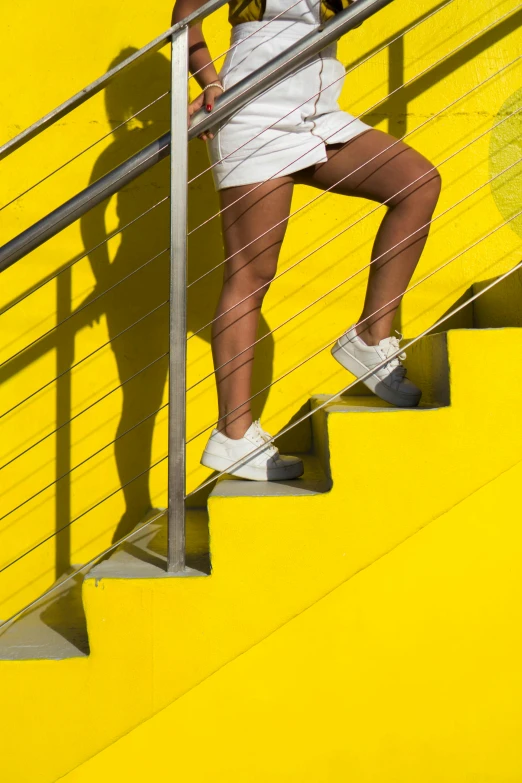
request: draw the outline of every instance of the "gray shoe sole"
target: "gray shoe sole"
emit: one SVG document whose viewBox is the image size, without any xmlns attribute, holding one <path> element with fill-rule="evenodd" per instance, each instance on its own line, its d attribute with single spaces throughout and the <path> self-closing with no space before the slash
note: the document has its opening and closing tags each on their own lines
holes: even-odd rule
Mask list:
<svg viewBox="0 0 522 783">
<path fill-rule="evenodd" d="M 404 394 L 390 388 L 375 375 L 372 375 L 365 379 L 362 383 L 379 397 L 394 406 L 408 408 L 418 406 L 422 394 L 420 389 L 416 395 Z M 338 342 L 334 346 L 331 351 L 332 356 L 346 369 L 358 378 L 371 369 L 364 366 Z"/>
<path fill-rule="evenodd" d="M 304 471 L 303 461 L 299 460 L 295 463 L 284 468 L 273 468 L 269 467 L 267 471 L 249 464 L 248 462 L 240 464 L 237 468 L 232 471 L 229 470 L 231 464 L 227 459 L 205 451 L 201 459 L 201 464 L 209 468 L 241 478 L 257 481 L 274 481 L 291 480 L 296 479 L 303 475 Z"/>
</svg>

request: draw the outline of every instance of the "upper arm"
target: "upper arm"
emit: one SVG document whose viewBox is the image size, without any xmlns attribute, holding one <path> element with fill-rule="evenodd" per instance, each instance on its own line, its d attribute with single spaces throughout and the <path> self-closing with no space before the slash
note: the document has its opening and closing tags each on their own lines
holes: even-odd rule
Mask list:
<svg viewBox="0 0 522 783">
<path fill-rule="evenodd" d="M 172 17 L 172 25 L 180 21 L 195 11 L 197 11 L 207 0 L 176 0 L 173 10 Z"/>
</svg>

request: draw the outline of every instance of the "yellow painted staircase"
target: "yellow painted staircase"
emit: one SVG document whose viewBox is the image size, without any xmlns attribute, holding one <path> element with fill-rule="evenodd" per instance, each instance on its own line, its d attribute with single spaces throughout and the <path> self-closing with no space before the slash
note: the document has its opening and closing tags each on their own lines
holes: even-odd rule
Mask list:
<svg viewBox="0 0 522 783">
<path fill-rule="evenodd" d="M 20 641 L 31 615 L 2 637 L 0 669 L 4 780 L 11 782 L 85 781 L 91 772 L 97 780 L 141 780 L 192 774 L 193 780 L 240 781 L 436 781 L 516 781 L 500 770 L 509 760 L 500 712 L 491 735 L 496 696 L 488 676 L 511 690 L 504 708 L 520 712 L 522 681 L 516 673 L 522 616 L 521 587 L 514 575 L 522 555 L 518 501 L 521 474 L 522 330 L 506 300 L 519 301 L 516 279 L 504 285 L 501 312 L 489 293 L 468 317 L 481 327 L 496 317 L 496 328 L 463 328 L 429 336 L 410 350 L 409 373 L 424 388 L 423 406 L 414 410 L 394 409 L 374 397 L 345 396 L 314 414 L 304 479 L 285 484 L 220 480 L 208 501 L 211 575 L 205 557 L 206 510 L 188 509 L 194 572 L 186 578 L 166 577 L 164 517 L 89 572 L 81 587 L 87 626 L 89 654 L 76 643 L 74 655 Z M 487 735 L 488 765 L 500 755 L 498 777 L 474 775 L 469 749 Z M 433 765 L 438 743 L 452 736 L 452 719 L 467 736 L 460 749 L 441 748 L 441 767 Z M 479 664 L 483 666 L 482 701 L 471 686 L 480 679 Z"/>
</svg>

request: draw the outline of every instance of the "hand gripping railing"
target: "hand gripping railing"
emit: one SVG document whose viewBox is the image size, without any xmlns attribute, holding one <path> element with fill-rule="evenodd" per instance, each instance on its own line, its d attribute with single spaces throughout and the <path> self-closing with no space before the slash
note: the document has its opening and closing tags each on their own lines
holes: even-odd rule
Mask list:
<svg viewBox="0 0 522 783">
<path fill-rule="evenodd" d="M 172 148 L 175 152 L 171 157 L 170 327 L 168 514 L 168 544 L 167 571 L 182 575 L 185 571 L 185 441 L 186 349 L 186 289 L 188 142 L 208 127 L 208 115 L 202 109 L 187 128 L 188 76 L 188 28 L 225 4 L 227 0 L 210 0 L 197 11 L 173 26 L 160 36 L 1 147 L 0 159 L 14 151 L 101 90 L 120 73 L 146 54 L 156 51 L 170 40 L 172 49 L 171 72 L 171 132 L 162 136 L 0 248 L 0 271 L 4 270 L 51 238 L 167 156 Z M 393 1 L 391 0 L 358 0 L 358 2 L 300 40 L 273 60 L 232 87 L 217 100 L 212 115 L 212 125 L 217 125 L 333 42 Z"/>
</svg>

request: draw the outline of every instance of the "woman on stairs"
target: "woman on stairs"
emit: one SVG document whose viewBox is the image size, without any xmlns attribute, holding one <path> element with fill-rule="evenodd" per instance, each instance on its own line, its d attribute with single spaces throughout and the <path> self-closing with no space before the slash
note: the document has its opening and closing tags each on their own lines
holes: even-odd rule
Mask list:
<svg viewBox="0 0 522 783">
<path fill-rule="evenodd" d="M 223 286 L 213 327 L 212 345 L 219 404 L 219 422 L 209 438 L 201 462 L 206 466 L 252 480 L 282 480 L 300 477 L 304 468 L 299 458 L 281 456 L 257 421 L 253 423 L 250 405 L 252 366 L 259 315 L 263 299 L 275 274 L 288 219 L 294 184 L 298 183 L 344 195 L 368 199 L 388 206 L 373 246 L 367 291 L 360 319 L 341 336 L 332 350 L 333 357 L 358 378 L 399 350 L 398 340 L 391 336 L 394 314 L 419 260 L 429 232 L 429 224 L 440 193 L 440 175 L 432 164 L 408 145 L 341 110 L 337 104 L 345 68 L 336 58 L 336 44 L 329 46 L 291 75 L 287 76 L 215 129 L 199 136 L 207 142 L 215 185 L 220 194 L 221 214 L 226 257 Z M 210 116 L 217 96 L 293 44 L 354 0 L 230 0 L 231 47 L 218 77 L 199 24 L 189 28 L 189 65 L 203 91 L 189 106 L 189 117 L 204 106 Z M 372 391 L 395 406 L 413 407 L 419 403 L 421 392 L 407 377 L 399 355 L 364 382 Z M 204 0 L 176 0 L 172 23 L 180 21 L 202 5 Z M 246 455 L 265 443 L 267 448 L 253 458 Z"/>
</svg>

